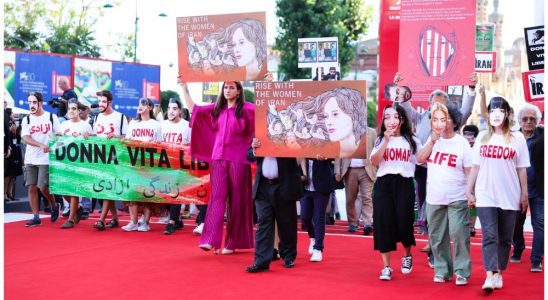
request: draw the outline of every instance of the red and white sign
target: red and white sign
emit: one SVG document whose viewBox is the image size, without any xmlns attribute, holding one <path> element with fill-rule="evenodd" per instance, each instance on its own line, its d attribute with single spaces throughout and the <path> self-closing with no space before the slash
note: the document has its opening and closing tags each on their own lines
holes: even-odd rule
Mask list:
<svg viewBox="0 0 548 300">
<path fill-rule="evenodd" d="M 539 101 L 544 100 L 544 70 L 535 70 L 533 71 L 523 72 L 522 77 L 524 89 L 524 94 L 526 102 Z"/>
<path fill-rule="evenodd" d="M 475 71 L 478 72 L 491 73 L 495 73 L 496 71 L 496 52 L 476 52 L 475 55 Z"/>
</svg>

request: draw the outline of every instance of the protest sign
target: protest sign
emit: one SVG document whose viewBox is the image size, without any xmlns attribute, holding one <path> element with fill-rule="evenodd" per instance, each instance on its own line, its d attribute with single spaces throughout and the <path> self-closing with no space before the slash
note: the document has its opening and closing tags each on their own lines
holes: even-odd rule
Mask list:
<svg viewBox="0 0 548 300">
<path fill-rule="evenodd" d="M 476 24 L 476 42 L 475 49 L 476 51 L 489 52 L 493 51 L 494 43 L 494 38 L 495 24 L 491 23 L 487 23 L 483 24 Z"/>
<path fill-rule="evenodd" d="M 210 195 L 209 163 L 193 159 L 188 155 L 190 147 L 183 145 L 177 145 L 162 143 L 147 143 L 114 138 L 110 139 L 91 137 L 84 139 L 80 137 L 62 136 L 50 139 L 50 164 L 50 190 L 52 194 L 79 196 L 113 200 L 180 204 L 185 203 L 203 204 L 207 203 Z"/>
<path fill-rule="evenodd" d="M 366 118 L 367 114 L 365 101 L 366 89 L 365 81 L 302 81 L 300 82 L 256 82 L 255 87 L 255 124 L 256 136 L 262 144 L 256 151 L 257 156 L 286 157 L 314 157 L 321 155 L 328 158 L 347 157 L 366 158 L 365 144 L 367 125 Z"/>
<path fill-rule="evenodd" d="M 525 99 L 528 102 L 544 100 L 544 90 L 543 86 L 544 82 L 544 70 L 533 70 L 535 71 L 523 72 L 522 77 L 524 89 L 524 93 Z"/>
<path fill-rule="evenodd" d="M 470 74 L 474 73 L 475 35 L 475 22 L 476 0 L 468 0 L 424 1 L 406 0 L 401 0 L 401 11 L 400 26 L 406 30 L 400 32 L 399 72 L 407 79 L 406 84 L 413 88 L 446 85 L 465 85 L 470 83 Z"/>
<path fill-rule="evenodd" d="M 475 57 L 475 72 L 491 73 L 495 73 L 496 71 L 496 52 L 476 52 Z"/>
<path fill-rule="evenodd" d="M 339 63 L 338 53 L 339 53 L 338 37 L 326 37 L 322 38 L 302 38 L 298 39 L 298 68 L 337 67 Z"/>
<path fill-rule="evenodd" d="M 184 17 L 177 17 L 177 34 L 179 73 L 181 80 L 185 82 L 208 82 L 234 80 L 240 81 L 249 80 L 262 80 L 267 72 L 267 50 L 265 22 L 266 18 L 264 12 Z"/>
<path fill-rule="evenodd" d="M 544 26 L 535 26 L 535 27 L 524 28 L 525 35 L 526 47 L 529 69 L 530 70 L 535 70 L 544 69 Z"/>
</svg>

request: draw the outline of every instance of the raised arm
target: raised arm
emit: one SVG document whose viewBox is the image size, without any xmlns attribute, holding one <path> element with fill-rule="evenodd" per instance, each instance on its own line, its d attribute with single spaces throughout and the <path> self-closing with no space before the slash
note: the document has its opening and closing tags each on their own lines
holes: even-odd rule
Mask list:
<svg viewBox="0 0 548 300">
<path fill-rule="evenodd" d="M 406 112 L 407 117 L 408 117 L 412 124 L 416 125 L 419 114 L 414 107 L 411 106 L 410 101 L 406 101 L 402 103 L 401 104 L 401 105 L 404 109 Z M 399 82 L 404 80 L 404 78 L 398 71 L 395 75 L 394 80 L 394 82 L 397 86 Z"/>
<path fill-rule="evenodd" d="M 179 75 L 178 82 L 178 83 L 181 87 L 183 91 L 183 98 L 184 102 L 190 113 L 192 113 L 195 103 L 190 95 L 187 84 L 180 79 L 180 77 Z"/>
<path fill-rule="evenodd" d="M 486 98 L 485 88 L 482 84 L 479 88 L 480 100 L 480 114 L 484 119 L 484 120 L 488 121 L 487 101 Z"/>
<path fill-rule="evenodd" d="M 468 93 L 463 98 L 463 100 L 461 108 L 461 112 L 463 117 L 460 126 L 461 127 L 465 125 L 467 120 L 470 116 L 474 105 L 476 95 L 475 88 L 477 84 L 478 80 L 477 73 L 472 73 L 470 76 L 471 85 L 468 88 Z"/>
</svg>

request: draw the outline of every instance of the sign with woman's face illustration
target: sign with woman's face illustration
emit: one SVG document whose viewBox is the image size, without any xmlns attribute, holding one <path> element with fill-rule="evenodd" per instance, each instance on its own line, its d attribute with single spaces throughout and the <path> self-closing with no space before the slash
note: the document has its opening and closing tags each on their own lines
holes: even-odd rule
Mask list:
<svg viewBox="0 0 548 300">
<path fill-rule="evenodd" d="M 313 81 L 309 82 L 259 82 L 255 83 L 256 105 L 256 137 L 261 141 L 261 147 L 256 148 L 257 156 L 287 157 L 315 157 L 319 154 L 329 158 L 347 157 L 360 158 L 366 158 L 365 144 L 367 125 L 366 118 L 367 114 L 365 98 L 366 88 L 365 81 Z"/>
</svg>

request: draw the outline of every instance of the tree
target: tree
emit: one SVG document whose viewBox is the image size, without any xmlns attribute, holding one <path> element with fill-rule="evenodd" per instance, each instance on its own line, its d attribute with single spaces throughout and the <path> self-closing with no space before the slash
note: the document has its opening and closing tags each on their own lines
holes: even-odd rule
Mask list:
<svg viewBox="0 0 548 300">
<path fill-rule="evenodd" d="M 247 102 L 254 103 L 255 97 L 255 95 L 253 91 L 246 89 L 244 89 L 244 93 L 245 101 Z"/>
<path fill-rule="evenodd" d="M 351 44 L 359 40 L 366 32 L 373 12 L 372 7 L 364 7 L 364 0 L 277 0 L 277 10 L 279 34 L 276 38 L 274 49 L 281 51 L 281 62 L 278 69 L 284 80 L 304 78 L 310 77 L 310 71 L 306 69 L 298 69 L 297 64 L 298 51 L 297 46 L 298 38 L 327 37 L 339 37 L 339 58 L 341 66 L 341 73 L 343 77 L 350 69 L 351 63 L 354 58 L 354 49 Z"/>
<path fill-rule="evenodd" d="M 377 112 L 377 106 L 376 102 L 372 101 L 368 101 L 367 104 L 367 122 L 368 126 L 372 128 L 376 128 Z"/>
<path fill-rule="evenodd" d="M 64 0 L 35 1 L 25 0 L 7 0 L 4 7 L 6 16 L 4 32 L 4 42 L 6 47 L 31 50 L 96 57 L 100 57 L 100 47 L 95 44 L 94 32 L 92 28 L 100 14 L 100 8 L 95 5 L 96 0 L 80 0 L 79 5 L 74 4 L 74 1 Z"/>
</svg>

